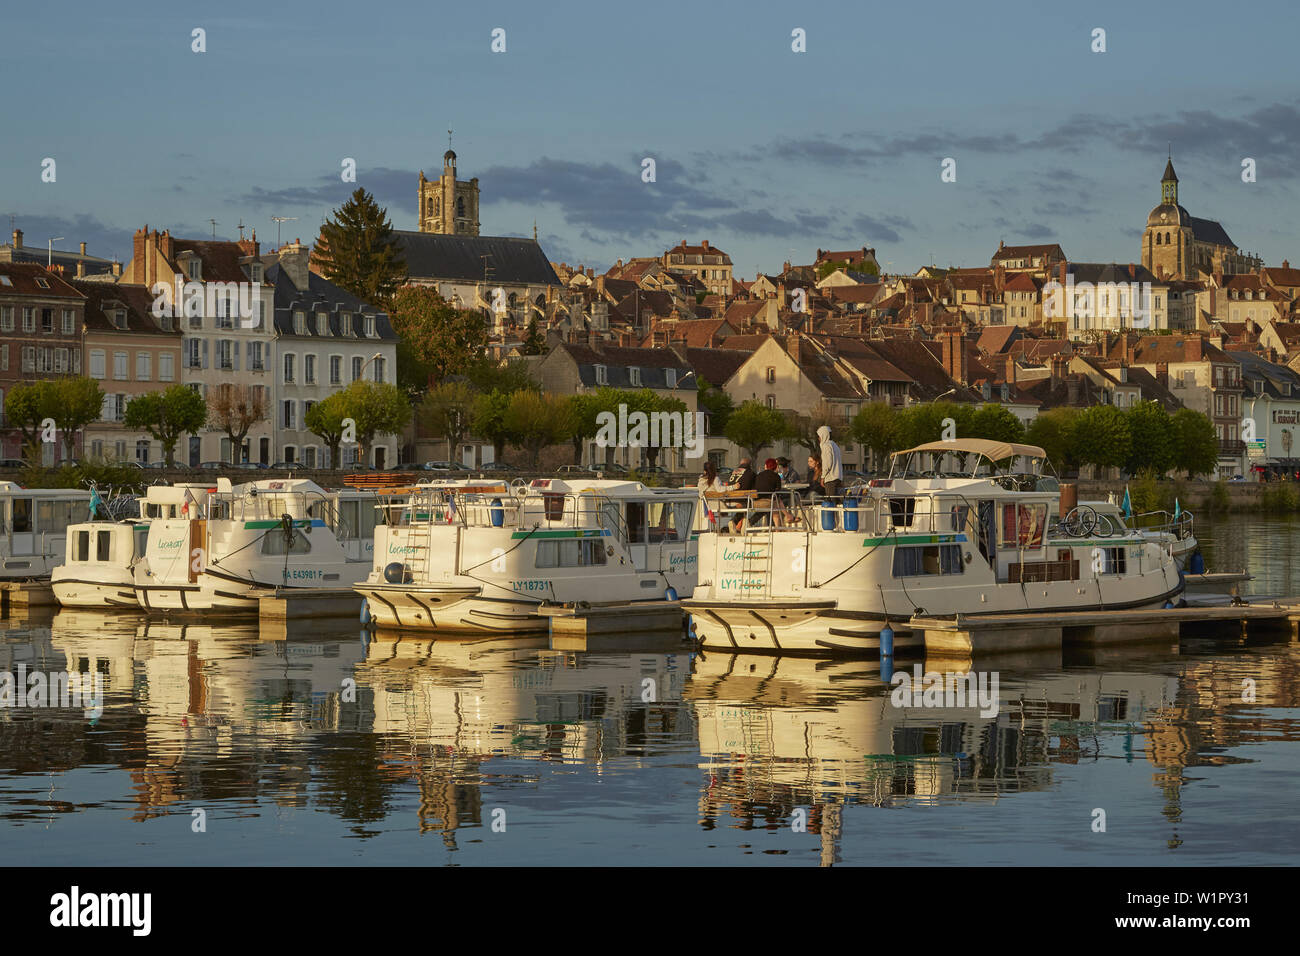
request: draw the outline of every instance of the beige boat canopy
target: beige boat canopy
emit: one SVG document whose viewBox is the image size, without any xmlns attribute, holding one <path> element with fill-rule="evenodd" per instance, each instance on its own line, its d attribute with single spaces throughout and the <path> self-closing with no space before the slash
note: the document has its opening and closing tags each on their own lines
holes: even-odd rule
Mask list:
<svg viewBox="0 0 1300 956">
<path fill-rule="evenodd" d="M 1044 449 L 1038 446 L 972 438 L 925 443 L 910 449 L 894 452 L 894 457 L 917 453 L 931 452 L 940 453 L 949 452 L 978 454 L 994 462 L 1021 456 L 1033 458 L 1047 458 Z"/>
</svg>

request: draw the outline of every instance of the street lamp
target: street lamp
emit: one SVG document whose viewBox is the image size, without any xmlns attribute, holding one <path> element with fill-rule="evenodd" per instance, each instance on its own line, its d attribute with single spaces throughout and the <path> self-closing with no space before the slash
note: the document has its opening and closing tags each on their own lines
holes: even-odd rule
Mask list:
<svg viewBox="0 0 1300 956">
<path fill-rule="evenodd" d="M 65 237 L 54 237 L 49 239 L 47 245 L 47 269 L 52 265 L 52 243 L 55 241 L 62 241 Z"/>
<path fill-rule="evenodd" d="M 357 378 L 360 379 L 364 377 L 365 369 L 373 362 L 382 357 L 382 352 L 378 352 L 365 362 L 359 371 Z"/>
</svg>

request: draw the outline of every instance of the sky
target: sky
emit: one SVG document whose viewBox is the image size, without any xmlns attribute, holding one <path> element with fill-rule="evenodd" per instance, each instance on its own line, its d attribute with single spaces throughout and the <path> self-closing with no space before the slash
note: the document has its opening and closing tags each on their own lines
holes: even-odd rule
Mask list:
<svg viewBox="0 0 1300 956">
<path fill-rule="evenodd" d="M 729 254 L 740 277 L 813 260 L 816 250 L 872 247 L 888 272 L 912 272 L 924 264 L 986 265 L 999 244 L 1058 242 L 1074 261 L 1139 261 L 1139 240 L 1170 148 L 1180 181 L 1180 202 L 1191 214 L 1221 221 L 1236 244 L 1274 264 L 1300 257 L 1291 227 L 1300 163 L 1292 5 L 1254 1 L 1241 16 L 1220 4 L 1095 3 L 1087 5 L 934 3 L 443 3 L 437 2 L 99 3 L 9 4 L 0 19 L 0 223 L 8 236 L 10 215 L 31 247 L 64 236 L 56 247 L 130 259 L 132 231 L 144 225 L 194 237 L 238 238 L 238 222 L 255 229 L 264 249 L 276 245 L 275 216 L 287 217 L 281 237 L 311 242 L 321 223 L 358 185 L 372 192 L 399 229 L 416 229 L 416 173 L 438 177 L 451 128 L 461 178 L 479 177 L 483 235 L 538 235 L 550 260 L 596 267 L 703 238 Z M 357 183 L 342 182 L 342 163 L 356 160 Z M 955 160 L 956 181 L 941 181 L 943 160 Z M 1242 182 L 1242 161 L 1254 159 L 1255 182 Z M 194 52 L 193 30 L 204 30 L 205 52 Z M 54 182 L 41 181 L 46 159 L 54 159 Z M 654 159 L 654 182 L 642 181 L 645 159 Z M 794 30 L 804 30 L 805 52 L 794 52 Z M 1105 52 L 1094 52 L 1096 29 L 1105 30 Z M 504 31 L 504 53 L 491 50 L 497 29 Z"/>
</svg>

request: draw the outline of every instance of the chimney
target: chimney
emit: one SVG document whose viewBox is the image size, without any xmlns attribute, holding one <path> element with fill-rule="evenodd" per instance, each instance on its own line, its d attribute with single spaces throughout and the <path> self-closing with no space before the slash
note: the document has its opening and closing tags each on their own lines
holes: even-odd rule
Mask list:
<svg viewBox="0 0 1300 956">
<path fill-rule="evenodd" d="M 1136 265 L 1133 263 L 1128 263 L 1128 272 L 1131 279 L 1136 277 Z"/>
<path fill-rule="evenodd" d="M 702 249 L 706 251 L 709 249 L 709 243 L 707 239 L 701 241 Z"/>
<path fill-rule="evenodd" d="M 1282 269 L 1289 269 L 1289 262 L 1286 258 L 1282 262 Z"/>
<path fill-rule="evenodd" d="M 1016 381 L 1017 363 L 1014 354 L 1007 354 L 1005 357 L 1005 381 L 1014 384 Z"/>
<path fill-rule="evenodd" d="M 798 331 L 792 331 L 787 335 L 785 344 L 787 352 L 794 361 L 798 365 L 800 361 L 800 339 Z"/>
<path fill-rule="evenodd" d="M 14 229 L 12 235 L 12 244 L 15 249 L 21 249 L 23 246 L 23 231 L 20 229 Z"/>
<path fill-rule="evenodd" d="M 120 278 L 122 274 L 122 264 L 117 261 L 113 261 L 111 269 L 114 276 Z"/>
<path fill-rule="evenodd" d="M 86 243 L 81 241 L 79 245 L 80 251 L 80 255 L 85 256 L 86 254 Z"/>
<path fill-rule="evenodd" d="M 605 293 L 605 276 L 603 275 L 596 277 L 595 286 L 597 295 L 603 297 Z"/>
<path fill-rule="evenodd" d="M 309 284 L 308 269 L 308 254 L 306 248 L 296 239 L 291 243 L 287 243 L 280 248 L 278 261 L 282 270 L 297 290 L 306 292 Z"/>
<path fill-rule="evenodd" d="M 1079 401 L 1081 376 L 1072 374 L 1066 378 L 1067 394 L 1067 403 L 1071 406 L 1077 406 Z"/>
<path fill-rule="evenodd" d="M 174 241 L 170 234 L 169 230 L 165 230 L 158 236 L 159 244 L 159 249 L 164 258 L 170 261 L 174 258 Z"/>
<path fill-rule="evenodd" d="M 78 261 L 76 265 L 76 278 L 84 278 L 85 274 L 85 265 L 84 261 Z"/>
</svg>

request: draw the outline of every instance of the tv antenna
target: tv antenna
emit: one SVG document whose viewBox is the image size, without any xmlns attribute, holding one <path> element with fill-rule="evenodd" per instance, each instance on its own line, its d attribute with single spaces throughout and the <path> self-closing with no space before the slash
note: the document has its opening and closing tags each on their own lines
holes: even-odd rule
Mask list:
<svg viewBox="0 0 1300 956">
<path fill-rule="evenodd" d="M 281 243 L 281 224 L 286 221 L 296 221 L 298 217 L 280 217 L 274 216 L 270 218 L 277 223 L 277 249 Z"/>
<path fill-rule="evenodd" d="M 212 237 L 215 241 L 216 238 L 215 227 L 219 222 L 211 218 L 208 220 L 212 227 Z"/>
<path fill-rule="evenodd" d="M 244 238 L 244 232 L 245 226 L 242 222 L 242 216 L 237 227 L 239 229 L 240 237 L 241 242 Z"/>
</svg>

